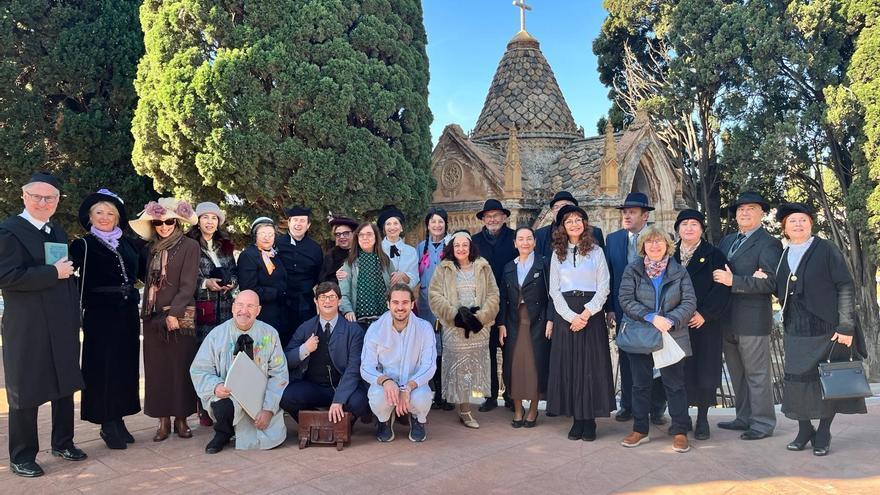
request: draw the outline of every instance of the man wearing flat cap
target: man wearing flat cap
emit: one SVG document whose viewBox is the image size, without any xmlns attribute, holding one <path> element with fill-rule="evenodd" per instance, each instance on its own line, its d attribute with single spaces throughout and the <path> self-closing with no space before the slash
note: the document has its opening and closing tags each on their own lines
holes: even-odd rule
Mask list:
<svg viewBox="0 0 880 495">
<path fill-rule="evenodd" d="M 313 289 L 318 284 L 323 260 L 323 253 L 318 243 L 308 236 L 308 230 L 310 226 L 311 209 L 296 206 L 286 210 L 288 218 L 288 234 L 282 235 L 276 243 L 279 258 L 286 269 L 287 281 L 288 329 L 278 329 L 282 339 L 282 348 L 286 346 L 294 331 L 305 321 L 315 316 L 315 308 L 313 300 Z"/>
<path fill-rule="evenodd" d="M 489 263 L 498 286 L 501 288 L 505 265 L 518 256 L 518 252 L 514 245 L 515 233 L 506 223 L 510 214 L 509 210 L 503 207 L 499 200 L 491 198 L 485 201 L 483 209 L 476 214 L 477 219 L 481 220 L 484 225 L 483 229 L 472 237 L 472 242 L 477 246 L 480 256 L 486 259 Z M 482 412 L 487 412 L 496 408 L 499 388 L 497 351 L 500 347 L 498 325 L 492 324 L 490 331 L 489 347 L 490 357 L 490 397 L 486 397 L 484 402 L 478 409 Z M 504 391 L 505 406 L 512 410 L 513 405 L 507 396 L 508 392 Z"/>
<path fill-rule="evenodd" d="M 623 273 L 627 265 L 639 259 L 637 247 L 639 236 L 648 224 L 649 215 L 655 208 L 650 205 L 648 196 L 640 191 L 627 194 L 624 202 L 615 208 L 621 211 L 621 229 L 607 235 L 605 252 L 607 265 L 610 273 L 611 289 L 606 305 L 606 317 L 609 328 L 614 323 L 619 330 L 623 311 L 620 305 L 618 295 Z M 629 360 L 625 352 L 618 350 L 621 391 L 620 405 L 615 416 L 616 421 L 627 421 L 632 419 L 632 376 Z M 652 423 L 659 425 L 664 424 L 663 413 L 666 407 L 665 392 L 660 378 L 655 378 L 652 385 L 650 415 Z"/>
<path fill-rule="evenodd" d="M 74 409 L 73 394 L 84 386 L 79 364 L 80 350 L 79 334 L 80 318 L 77 285 L 72 277 L 73 264 L 64 256 L 57 260 L 46 258 L 56 249 L 65 254 L 68 240 L 63 228 L 50 221 L 60 199 L 61 186 L 57 179 L 46 173 L 35 173 L 22 188 L 24 210 L 21 214 L 7 218 L 0 226 L 0 284 L 5 304 L 5 312 L 2 319 L 3 361 L 9 413 L 8 417 L 10 469 L 16 475 L 27 477 L 41 476 L 44 470 L 35 462 L 38 449 L 37 415 L 39 406 L 48 401 L 52 403 L 51 453 L 66 460 L 79 461 L 88 456 L 74 445 Z"/>
<path fill-rule="evenodd" d="M 713 271 L 713 280 L 731 288 L 726 317 L 722 319 L 723 349 L 735 394 L 736 420 L 718 423 L 719 428 L 743 431 L 741 438 L 745 440 L 758 440 L 772 435 L 776 422 L 770 374 L 770 333 L 772 326 L 771 296 L 776 290 L 775 270 L 782 253 L 781 242 L 769 234 L 762 226 L 762 219 L 770 207 L 758 193 L 746 191 L 729 207 L 731 213 L 735 214 L 738 232 L 727 235 L 720 241 L 719 248 L 727 257 L 729 262 L 725 269 Z M 766 278 L 753 277 L 754 272 L 766 273 Z"/>
<path fill-rule="evenodd" d="M 551 223 L 536 230 L 535 235 L 536 246 L 535 251 L 545 257 L 550 258 L 553 252 L 552 243 L 552 233 L 555 226 L 555 219 L 561 208 L 567 205 L 580 206 L 578 201 L 569 191 L 561 191 L 556 193 L 551 200 L 549 205 L 551 209 Z M 605 239 L 601 228 L 592 225 L 592 234 L 595 242 L 600 248 L 605 249 Z"/>
</svg>

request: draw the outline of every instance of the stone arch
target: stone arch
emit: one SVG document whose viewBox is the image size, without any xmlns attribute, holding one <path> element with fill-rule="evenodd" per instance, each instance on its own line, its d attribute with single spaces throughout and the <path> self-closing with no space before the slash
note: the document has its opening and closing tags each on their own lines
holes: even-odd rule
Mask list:
<svg viewBox="0 0 880 495">
<path fill-rule="evenodd" d="M 626 153 L 623 159 L 621 187 L 623 195 L 630 192 L 644 192 L 650 199 L 651 203 L 656 209 L 652 214 L 652 221 L 668 231 L 672 231 L 676 214 L 676 206 L 680 188 L 678 182 L 679 178 L 666 158 L 664 151 L 651 139 L 642 139 Z"/>
</svg>

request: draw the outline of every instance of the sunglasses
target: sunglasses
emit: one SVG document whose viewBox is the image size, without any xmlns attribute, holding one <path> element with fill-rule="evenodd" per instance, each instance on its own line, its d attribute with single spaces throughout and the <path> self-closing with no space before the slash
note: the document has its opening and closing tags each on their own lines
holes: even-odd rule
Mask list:
<svg viewBox="0 0 880 495">
<path fill-rule="evenodd" d="M 155 227 L 158 227 L 163 225 L 163 224 L 167 226 L 171 226 L 176 224 L 176 219 L 167 219 L 165 220 L 151 220 L 151 225 Z"/>
</svg>

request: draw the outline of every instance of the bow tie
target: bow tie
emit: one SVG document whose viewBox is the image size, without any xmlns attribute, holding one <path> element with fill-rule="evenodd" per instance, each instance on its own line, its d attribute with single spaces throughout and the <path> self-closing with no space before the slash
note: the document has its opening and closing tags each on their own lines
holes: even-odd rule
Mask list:
<svg viewBox="0 0 880 495">
<path fill-rule="evenodd" d="M 391 245 L 390 250 L 390 258 L 394 258 L 400 256 L 400 252 L 396 245 Z"/>
<path fill-rule="evenodd" d="M 245 334 L 238 337 L 235 350 L 233 354 L 234 356 L 240 352 L 244 352 L 249 358 L 253 359 L 253 347 L 254 341 L 250 336 Z"/>
</svg>

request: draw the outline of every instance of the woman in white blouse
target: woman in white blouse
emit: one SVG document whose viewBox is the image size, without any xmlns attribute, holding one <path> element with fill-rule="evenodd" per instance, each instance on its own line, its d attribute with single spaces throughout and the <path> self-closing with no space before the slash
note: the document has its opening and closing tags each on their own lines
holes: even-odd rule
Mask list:
<svg viewBox="0 0 880 495">
<path fill-rule="evenodd" d="M 406 283 L 418 293 L 419 278 L 418 267 L 419 258 L 415 248 L 405 243 L 403 237 L 403 225 L 405 218 L 403 213 L 394 206 L 384 206 L 377 219 L 378 226 L 384 236 L 381 245 L 382 249 L 391 261 L 392 269 L 391 285 L 398 283 Z"/>
<path fill-rule="evenodd" d="M 552 331 L 547 330 L 551 341 L 547 398 L 547 411 L 556 415 L 573 417 L 573 424 L 568 434 L 570 440 L 594 441 L 596 437 L 596 417 L 608 417 L 615 408 L 613 381 L 607 328 L 602 308 L 609 292 L 609 273 L 602 249 L 594 241 L 586 212 L 575 205 L 566 205 L 557 214 L 556 227 L 552 235 L 553 252 L 550 269 L 550 295 L 556 312 Z"/>
</svg>

